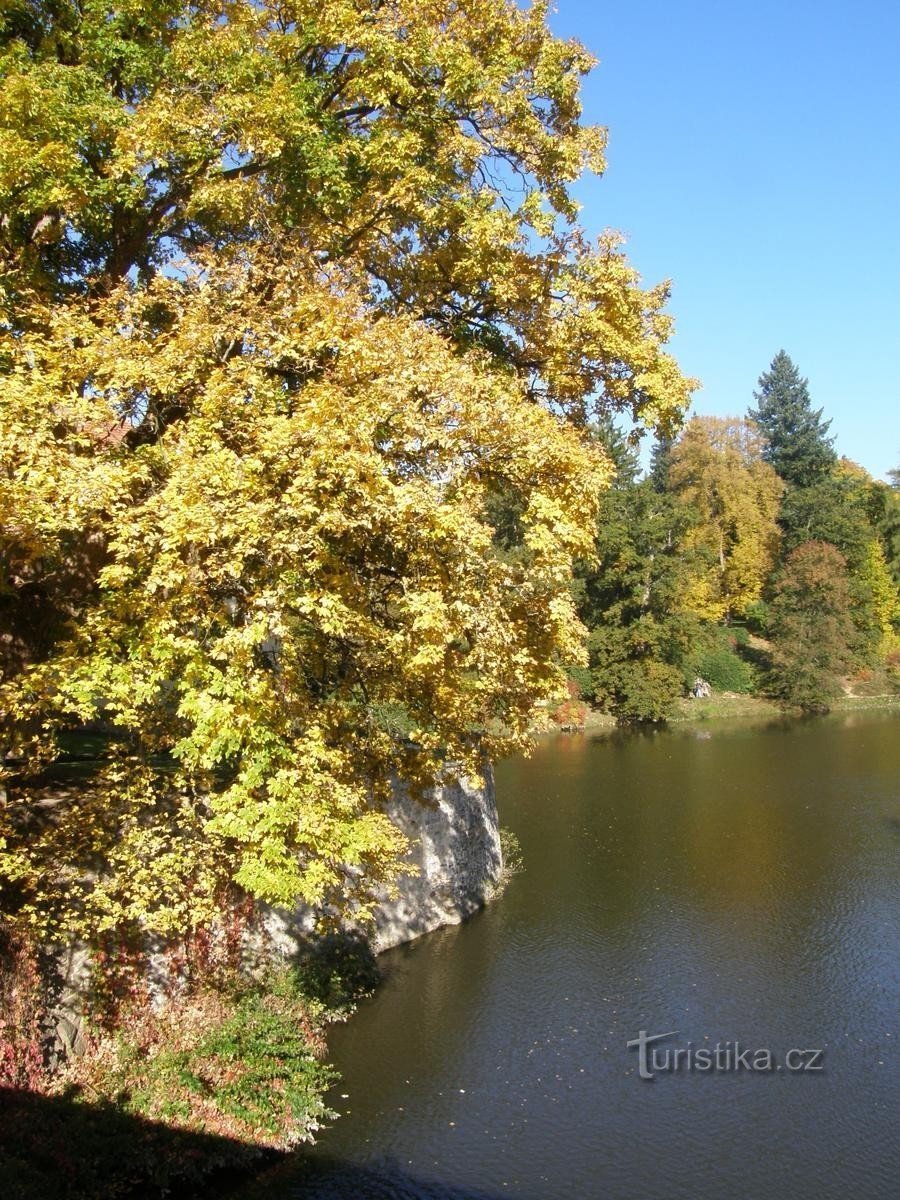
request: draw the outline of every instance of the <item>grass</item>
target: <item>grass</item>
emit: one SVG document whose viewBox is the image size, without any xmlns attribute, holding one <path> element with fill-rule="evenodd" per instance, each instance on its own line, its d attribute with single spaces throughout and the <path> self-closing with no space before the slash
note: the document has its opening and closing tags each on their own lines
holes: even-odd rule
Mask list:
<svg viewBox="0 0 900 1200">
<path fill-rule="evenodd" d="M 778 704 L 768 699 L 735 693 L 714 693 L 710 697 L 703 699 L 682 698 L 676 701 L 670 722 L 702 721 L 741 718 L 771 718 L 781 715 L 782 711 Z"/>
</svg>

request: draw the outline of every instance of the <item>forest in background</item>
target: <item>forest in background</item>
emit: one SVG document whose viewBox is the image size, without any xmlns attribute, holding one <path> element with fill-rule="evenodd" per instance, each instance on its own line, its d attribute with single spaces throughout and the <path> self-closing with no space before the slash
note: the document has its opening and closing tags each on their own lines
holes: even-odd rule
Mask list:
<svg viewBox="0 0 900 1200">
<path fill-rule="evenodd" d="M 824 712 L 850 679 L 892 692 L 900 683 L 900 471 L 892 472 L 892 486 L 871 477 L 862 467 L 838 454 L 821 411 L 813 407 L 807 382 L 783 350 L 759 379 L 754 404 L 742 418 L 693 417 L 678 437 L 656 441 L 649 473 L 641 475 L 636 449 L 611 420 L 595 429 L 618 469 L 612 486 L 601 499 L 596 546 L 597 562 L 577 569 L 576 594 L 580 616 L 588 631 L 589 666 L 571 669 L 571 693 L 626 722 L 664 721 L 679 697 L 712 690 L 766 696 L 803 711 Z M 507 522 L 506 546 L 513 546 Z"/>
</svg>

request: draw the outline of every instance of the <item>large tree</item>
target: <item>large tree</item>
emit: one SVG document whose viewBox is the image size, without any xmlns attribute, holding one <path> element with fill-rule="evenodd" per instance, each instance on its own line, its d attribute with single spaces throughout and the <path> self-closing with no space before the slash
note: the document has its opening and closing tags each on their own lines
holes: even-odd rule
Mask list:
<svg viewBox="0 0 900 1200">
<path fill-rule="evenodd" d="M 759 390 L 753 393 L 758 407 L 748 410 L 748 417 L 760 427 L 766 438 L 765 458 L 788 485 L 809 486 L 827 475 L 836 460 L 831 438 L 827 437 L 830 421 L 822 421 L 822 410 L 813 410 L 808 389 L 808 381 L 800 376 L 798 369 L 784 350 L 779 350 L 768 369 L 758 380 Z"/>
<path fill-rule="evenodd" d="M 685 544 L 705 566 L 698 570 L 684 603 L 700 617 L 716 621 L 739 613 L 758 598 L 778 552 L 779 533 L 776 519 L 784 486 L 771 466 L 764 461 L 764 441 L 754 426 L 745 420 L 697 416 L 689 422 L 671 453 L 667 474 L 668 486 L 684 503 L 692 507 L 697 518 L 686 531 Z"/>
<path fill-rule="evenodd" d="M 577 226 L 569 182 L 602 164 L 603 132 L 580 125 L 579 80 L 593 60 L 581 47 L 550 36 L 542 4 L 524 12 L 504 0 L 295 3 L 33 3 L 6 4 L 0 34 L 0 456 L 2 735 L 8 785 L 0 832 L 8 911 L 44 930 L 90 933 L 127 922 L 166 931 L 206 918 L 229 879 L 268 901 L 332 901 L 361 910 L 396 867 L 404 842 L 379 809 L 392 777 L 428 785 L 453 761 L 468 770 L 525 737 L 533 702 L 553 692 L 581 644 L 570 588 L 572 558 L 591 553 L 597 499 L 611 471 L 601 448 L 580 429 L 590 410 L 617 411 L 669 431 L 686 405 L 690 387 L 666 352 L 665 285 L 645 291 L 611 235 L 592 246 Z M 91 721 L 107 735 L 107 750 L 93 773 L 65 792 L 47 782 L 65 731 Z M 490 504 L 511 495 L 524 549 L 513 558 L 496 545 Z"/>
<path fill-rule="evenodd" d="M 830 703 L 841 692 L 841 677 L 853 664 L 856 633 L 851 615 L 851 594 L 845 559 L 835 547 L 825 542 L 811 541 L 792 549 L 776 579 L 771 611 L 772 663 L 771 677 L 774 694 L 788 706 L 814 712 L 827 711 Z"/>
<path fill-rule="evenodd" d="M 693 576 L 691 554 L 684 551 L 685 536 L 691 524 L 691 512 L 676 496 L 659 491 L 652 477 L 638 479 L 638 459 L 608 425 L 599 434 L 617 468 L 616 480 L 601 498 L 595 543 L 596 559 L 579 570 L 577 592 L 579 612 L 589 632 L 590 693 L 595 703 L 624 722 L 663 721 L 684 687 L 684 664 L 699 627 L 696 618 L 685 609 L 684 600 Z"/>
<path fill-rule="evenodd" d="M 898 507 L 896 498 L 890 489 L 874 480 L 863 468 L 847 459 L 841 459 L 827 477 L 808 487 L 790 489 L 785 495 L 779 518 L 783 536 L 782 547 L 785 555 L 798 546 L 810 540 L 831 543 L 846 560 L 853 599 L 852 615 L 859 634 L 857 647 L 861 664 L 872 662 L 900 617 L 897 575 Z"/>
</svg>

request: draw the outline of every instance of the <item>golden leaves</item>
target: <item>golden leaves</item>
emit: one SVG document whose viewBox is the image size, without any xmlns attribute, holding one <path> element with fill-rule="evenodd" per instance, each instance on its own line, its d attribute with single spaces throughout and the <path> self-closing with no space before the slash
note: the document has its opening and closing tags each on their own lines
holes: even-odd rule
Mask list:
<svg viewBox="0 0 900 1200">
<path fill-rule="evenodd" d="M 483 757 L 522 742 L 535 701 L 552 694 L 582 645 L 569 588 L 572 557 L 590 553 L 598 496 L 611 467 L 580 429 L 591 407 L 630 412 L 640 423 L 673 426 L 692 390 L 667 353 L 666 288 L 645 290 L 611 234 L 592 247 L 577 229 L 569 184 L 584 168 L 602 170 L 605 132 L 581 126 L 579 80 L 594 62 L 582 47 L 550 36 L 544 3 L 523 11 L 507 0 L 287 3 L 276 6 L 233 0 L 173 21 L 168 3 L 78 10 L 60 63 L 53 27 L 0 60 L 0 206 L 17 210 L 1 232 L 0 550 L 8 576 L 33 586 L 49 613 L 45 637 L 18 654 L 0 697 L 8 737 L 45 761 L 59 727 L 99 716 L 130 748 L 108 751 L 117 771 L 85 784 L 84 805 L 41 838 L 7 837 L 33 919 L 61 920 L 54 872 L 79 883 L 72 919 L 86 931 L 121 918 L 163 929 L 208 905 L 219 881 L 232 875 L 258 896 L 360 905 L 395 872 L 405 844 L 378 807 L 394 777 L 425 786 L 451 761 L 476 774 Z M 525 541 L 515 562 L 496 549 L 487 508 L 498 493 L 513 498 Z M 152 895 L 153 861 L 160 863 L 160 894 Z"/>
<path fill-rule="evenodd" d="M 471 769 L 524 733 L 534 703 L 557 687 L 558 661 L 575 657 L 579 632 L 567 588 L 572 556 L 589 546 L 597 498 L 609 466 L 575 429 L 533 404 L 514 377 L 496 373 L 485 354 L 457 355 L 439 335 L 409 317 L 371 319 L 363 299 L 336 268 L 324 275 L 301 253 L 290 259 L 257 253 L 206 265 L 196 279 L 159 279 L 143 292 L 120 290 L 93 304 L 86 324 L 75 306 L 57 309 L 46 332 L 18 340 L 20 386 L 5 392 L 4 428 L 22 434 L 36 406 L 51 414 L 37 442 L 7 437 L 5 485 L 30 494 L 36 521 L 65 539 L 87 527 L 102 535 L 105 552 L 95 597 L 53 658 L 65 671 L 36 666 L 9 686 L 13 703 L 42 680 L 45 707 L 58 713 L 102 711 L 119 729 L 173 757 L 170 787 L 201 798 L 182 860 L 167 806 L 149 802 L 109 863 L 117 878 L 85 884 L 85 922 L 132 916 L 143 901 L 144 862 L 161 855 L 174 887 L 207 835 L 240 884 L 272 902 L 354 895 L 357 904 L 394 871 L 406 844 L 373 801 L 386 780 L 399 775 L 425 785 L 436 780 L 444 754 Z M 486 490 L 501 482 L 521 496 L 529 555 L 527 578 L 496 555 L 485 513 Z M 139 401 L 164 423 L 150 455 L 97 436 L 96 429 Z M 412 742 L 387 735 L 366 715 L 399 702 L 407 715 Z M 183 909 L 174 896 L 147 909 L 147 922 L 161 928 Z M 24 853 L 46 888 L 49 864 L 38 842 Z M 102 790 L 108 821 L 130 821 L 109 788 Z M 35 457 L 52 486 L 37 488 L 31 474 Z M 222 320 L 240 313 L 240 325 L 223 331 Z M 28 368 L 35 353 L 47 370 Z"/>
<path fill-rule="evenodd" d="M 672 453 L 669 478 L 671 488 L 696 510 L 699 520 L 686 536 L 691 548 L 705 552 L 708 568 L 694 578 L 685 606 L 702 618 L 714 620 L 742 610 L 759 597 L 765 581 L 774 566 L 780 539 L 777 518 L 784 486 L 772 467 L 762 459 L 764 440 L 750 421 L 708 417 L 693 417 Z"/>
</svg>

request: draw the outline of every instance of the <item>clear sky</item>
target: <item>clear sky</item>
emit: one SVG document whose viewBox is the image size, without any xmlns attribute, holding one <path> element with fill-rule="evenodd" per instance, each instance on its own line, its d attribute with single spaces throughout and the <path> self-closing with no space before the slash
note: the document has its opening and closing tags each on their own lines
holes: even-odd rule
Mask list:
<svg viewBox="0 0 900 1200">
<path fill-rule="evenodd" d="M 831 417 L 837 448 L 881 478 L 900 458 L 900 0 L 760 0 L 732 3 L 709 0 L 621 0 L 617 5 L 580 0 L 557 0 L 550 24 L 558 35 L 578 37 L 602 62 L 585 83 L 585 119 L 609 127 L 608 172 L 578 186 L 583 223 L 592 234 L 610 226 L 627 235 L 629 256 L 648 284 L 670 277 L 677 332 L 672 347 L 683 369 L 704 382 L 693 407 L 696 413 L 744 414 L 759 375 L 782 346 L 809 380 L 813 403 Z"/>
</svg>

